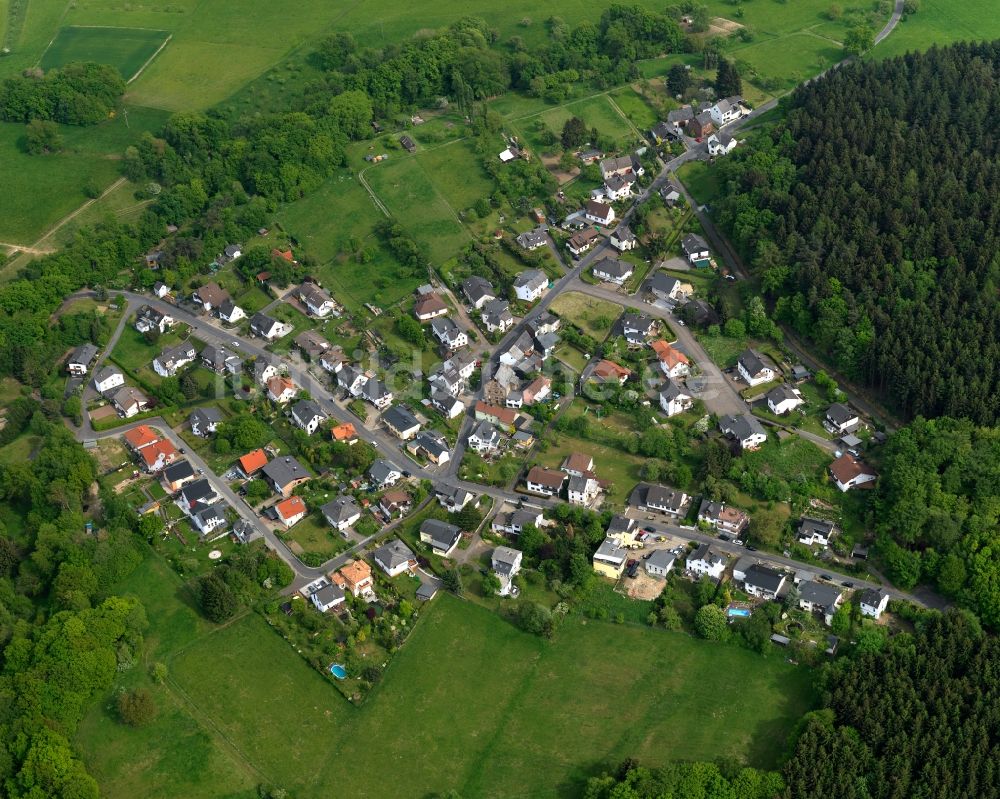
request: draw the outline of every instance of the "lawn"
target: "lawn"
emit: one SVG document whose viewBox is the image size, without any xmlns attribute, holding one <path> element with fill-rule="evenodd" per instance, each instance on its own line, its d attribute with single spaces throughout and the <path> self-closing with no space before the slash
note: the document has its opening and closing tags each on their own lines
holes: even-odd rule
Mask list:
<svg viewBox="0 0 1000 799">
<path fill-rule="evenodd" d="M 712 361 L 721 368 L 727 368 L 735 365 L 740 353 L 747 348 L 749 340 L 745 338 L 730 338 L 720 333 L 715 335 L 711 334 L 706 331 L 695 332 L 697 340 L 701 344 Z M 744 384 L 737 386 L 742 388 Z"/>
<path fill-rule="evenodd" d="M 541 135 L 542 129 L 548 129 L 558 136 L 567 120 L 574 116 L 578 117 L 584 121 L 588 129 L 597 128 L 599 134 L 610 138 L 623 145 L 632 142 L 637 136 L 628 123 L 613 107 L 603 93 L 542 110 L 508 123 L 509 127 L 524 137 L 533 149 L 540 154 L 559 145 L 547 146 L 542 144 Z"/>
<path fill-rule="evenodd" d="M 460 212 L 470 208 L 478 200 L 491 194 L 494 190 L 494 183 L 484 168 L 475 150 L 473 140 L 467 139 L 424 150 L 418 151 L 416 160 L 439 193 L 454 208 Z"/>
<path fill-rule="evenodd" d="M 0 448 L 0 465 L 6 465 L 26 463 L 30 461 L 42 440 L 39 436 L 23 433 L 8 444 Z"/>
<path fill-rule="evenodd" d="M 119 175 L 118 156 L 146 130 L 158 130 L 165 118 L 162 112 L 130 106 L 128 126 L 121 115 L 91 127 L 59 126 L 65 149 L 58 153 L 42 156 L 28 155 L 23 148 L 24 125 L 0 122 L 0 172 L 3 176 L 4 191 L 0 193 L 0 241 L 30 246 L 59 220 L 108 187 Z"/>
<path fill-rule="evenodd" d="M 842 60 L 845 56 L 843 49 L 829 39 L 804 32 L 754 43 L 736 50 L 732 54 L 737 61 L 749 64 L 760 78 L 770 82 L 766 84 L 783 91 L 790 89 L 803 80 L 828 68 Z"/>
<path fill-rule="evenodd" d="M 659 121 L 655 112 L 642 96 L 630 87 L 624 87 L 614 91 L 609 95 L 635 126 L 641 131 L 645 132 L 650 129 Z"/>
<path fill-rule="evenodd" d="M 815 444 L 795 436 L 782 442 L 772 440 L 758 451 L 742 453 L 740 464 L 747 470 L 771 475 L 789 482 L 813 483 L 818 486 L 827 486 L 826 469 L 833 458 Z"/>
<path fill-rule="evenodd" d="M 350 707 L 254 615 L 198 640 L 170 660 L 173 677 L 201 714 L 211 719 L 250 763 L 271 781 L 305 796 L 334 783 L 347 796 L 416 796 L 453 788 L 466 796 L 557 796 L 595 771 L 631 755 L 653 765 L 674 758 L 734 759 L 774 767 L 782 754 L 786 732 L 812 701 L 811 673 L 735 647 L 708 644 L 683 635 L 569 619 L 551 644 L 521 633 L 485 609 L 444 595 L 436 600 L 406 646 L 393 658 L 381 685 L 359 711 Z M 374 771 L 390 752 L 394 768 Z M 716 700 L 711 713 L 704 712 L 706 695 Z"/>
<path fill-rule="evenodd" d="M 921 0 L 919 10 L 916 14 L 904 18 L 890 36 L 872 52 L 874 57 L 881 58 L 900 55 L 909 51 L 924 51 L 934 44 L 942 45 L 961 40 L 983 41 L 1000 37 L 1000 19 L 995 2 L 991 0 Z"/>
<path fill-rule="evenodd" d="M 600 341 L 607 336 L 613 323 L 622 312 L 622 306 L 613 302 L 592 297 L 578 292 L 571 291 L 559 294 L 550 305 L 550 310 L 567 321 L 579 327 L 587 334 Z"/>
<path fill-rule="evenodd" d="M 612 481 L 613 485 L 606 495 L 607 500 L 618 506 L 624 506 L 632 490 L 640 480 L 639 472 L 646 459 L 626 453 L 618 448 L 562 434 L 552 436 L 550 445 L 536 457 L 536 461 L 542 465 L 553 468 L 559 468 L 566 456 L 577 451 L 590 455 L 594 461 L 594 469 L 599 479 Z"/>
<path fill-rule="evenodd" d="M 347 548 L 347 540 L 330 526 L 318 511 L 307 516 L 281 535 L 299 544 L 304 552 L 319 556 L 326 560 Z"/>
<path fill-rule="evenodd" d="M 132 79 L 166 41 L 169 32 L 160 30 L 113 27 L 86 27 L 70 26 L 61 28 L 41 57 L 40 66 L 45 69 L 57 68 L 73 62 L 97 62 L 115 66 L 126 80 Z"/>
<path fill-rule="evenodd" d="M 435 186 L 417 156 L 401 155 L 393 160 L 379 164 L 365 170 L 365 176 L 374 191 L 401 225 L 419 241 L 427 246 L 433 260 L 440 262 L 456 255 L 470 240 L 470 236 L 457 217 L 457 210 Z"/>
<path fill-rule="evenodd" d="M 706 162 L 700 161 L 690 161 L 679 168 L 676 173 L 678 178 L 688 190 L 696 202 L 700 205 L 711 204 L 720 194 L 722 189 L 717 170 Z"/>
</svg>

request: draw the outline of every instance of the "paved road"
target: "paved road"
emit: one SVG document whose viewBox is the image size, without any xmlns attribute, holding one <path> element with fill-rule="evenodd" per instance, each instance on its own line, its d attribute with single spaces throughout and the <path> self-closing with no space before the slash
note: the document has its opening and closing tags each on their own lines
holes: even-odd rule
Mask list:
<svg viewBox="0 0 1000 799">
<path fill-rule="evenodd" d="M 838 572 L 835 566 L 827 564 L 821 565 L 808 564 L 776 554 L 758 551 L 751 551 L 744 547 L 731 542 L 724 542 L 715 535 L 705 533 L 695 528 L 678 526 L 648 519 L 649 514 L 631 510 L 626 514 L 635 519 L 644 527 L 654 528 L 656 532 L 690 541 L 711 544 L 713 548 L 731 557 L 753 556 L 762 561 L 795 571 L 806 570 L 818 575 L 827 574 L 834 578 L 834 583 L 852 582 L 855 590 L 863 590 L 867 588 L 879 588 L 887 592 L 891 598 L 904 600 L 921 606 L 941 608 L 947 606 L 940 597 L 922 592 L 919 596 L 901 591 L 884 584 L 864 580 L 853 575 L 844 575 Z"/>
<path fill-rule="evenodd" d="M 701 369 L 706 389 L 699 396 L 704 402 L 708 410 L 719 415 L 748 413 L 749 407 L 738 391 L 734 382 L 726 377 L 686 326 L 678 324 L 673 315 L 663 308 L 643 301 L 634 296 L 625 294 L 604 284 L 590 284 L 579 280 L 573 285 L 573 290 L 633 308 L 670 323 L 669 327 L 680 347 Z"/>
</svg>

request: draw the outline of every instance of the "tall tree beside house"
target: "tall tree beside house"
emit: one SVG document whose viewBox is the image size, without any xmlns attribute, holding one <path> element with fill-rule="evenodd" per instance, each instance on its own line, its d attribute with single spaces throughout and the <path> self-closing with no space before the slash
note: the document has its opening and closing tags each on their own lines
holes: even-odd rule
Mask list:
<svg viewBox="0 0 1000 799">
<path fill-rule="evenodd" d="M 684 95 L 690 87 L 692 82 L 690 71 L 686 64 L 675 64 L 669 70 L 666 77 L 666 86 L 669 93 L 674 96 L 680 95 Z"/>
<path fill-rule="evenodd" d="M 564 148 L 574 148 L 582 145 L 587 142 L 588 134 L 586 123 L 578 117 L 574 116 L 567 120 L 564 124 L 561 136 L 561 142 Z"/>
<path fill-rule="evenodd" d="M 742 82 L 741 77 L 734 63 L 726 58 L 720 58 L 718 65 L 715 83 L 716 92 L 721 97 L 729 97 L 742 94 Z"/>
</svg>

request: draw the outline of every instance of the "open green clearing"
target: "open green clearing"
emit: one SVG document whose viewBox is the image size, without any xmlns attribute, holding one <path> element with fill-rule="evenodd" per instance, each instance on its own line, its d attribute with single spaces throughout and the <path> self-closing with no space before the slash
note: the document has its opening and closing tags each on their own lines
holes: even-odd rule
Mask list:
<svg viewBox="0 0 1000 799">
<path fill-rule="evenodd" d="M 264 781 L 307 795 L 335 784 L 344 796 L 414 796 L 454 788 L 467 796 L 557 796 L 601 768 L 633 755 L 650 764 L 675 759 L 731 758 L 773 768 L 780 757 L 788 730 L 812 702 L 811 672 L 736 647 L 715 645 L 683 635 L 568 617 L 552 643 L 523 634 L 486 609 L 442 594 L 427 607 L 412 638 L 390 663 L 382 684 L 360 710 L 351 706 L 254 613 L 218 630 L 200 619 L 192 607 L 188 590 L 159 557 L 151 554 L 119 590 L 142 598 L 150 621 L 147 662 L 168 662 L 171 676 L 167 688 L 154 688 L 161 712 L 152 724 L 137 731 L 119 724 L 103 703 L 91 709 L 76 740 L 107 797 L 246 796 L 249 786 Z M 129 686 L 148 680 L 142 667 L 125 674 L 121 684 Z M 384 768 L 386 753 L 391 753 L 392 768 Z"/>
<path fill-rule="evenodd" d="M 587 334 L 600 341 L 608 335 L 612 324 L 622 312 L 622 306 L 616 303 L 572 291 L 562 293 L 553 300 L 550 306 L 551 311 L 567 321 L 579 327 Z"/>
<path fill-rule="evenodd" d="M 921 0 L 918 13 L 904 18 L 890 36 L 872 51 L 872 56 L 878 58 L 889 57 L 916 50 L 927 50 L 932 44 L 942 45 L 961 40 L 989 40 L 1000 37 L 1000 18 L 994 0 Z"/>
<path fill-rule="evenodd" d="M 129 106 L 128 122 L 121 116 L 92 127 L 59 126 L 65 149 L 55 155 L 29 156 L 22 148 L 25 126 L 13 123 L 0 123 L 0 170 L 3 174 L 4 191 L 0 192 L 0 241 L 30 246 L 63 217 L 77 209 L 95 194 L 104 191 L 119 175 L 119 159 L 127 146 L 137 140 L 144 130 L 157 128 L 167 119 L 163 111 Z"/>
<path fill-rule="evenodd" d="M 677 171 L 677 177 L 682 182 L 699 205 L 710 204 L 721 192 L 721 183 L 719 179 L 717 170 L 706 162 L 700 161 L 691 161 L 682 165 Z"/>
<path fill-rule="evenodd" d="M 117 68 L 125 80 L 132 79 L 167 39 L 168 32 L 160 30 L 111 27 L 89 27 L 72 26 L 61 28 L 41 58 L 40 65 L 43 69 L 57 68 L 70 63 L 91 61 L 108 64 Z"/>
</svg>

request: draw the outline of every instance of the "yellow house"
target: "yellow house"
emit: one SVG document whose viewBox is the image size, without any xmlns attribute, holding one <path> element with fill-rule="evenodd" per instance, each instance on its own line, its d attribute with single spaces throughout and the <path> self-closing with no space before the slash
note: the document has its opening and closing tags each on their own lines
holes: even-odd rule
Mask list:
<svg viewBox="0 0 1000 799">
<path fill-rule="evenodd" d="M 616 580 L 620 578 L 627 564 L 629 550 L 622 547 L 617 538 L 609 537 L 604 540 L 593 556 L 593 568 L 600 575 Z"/>
</svg>

